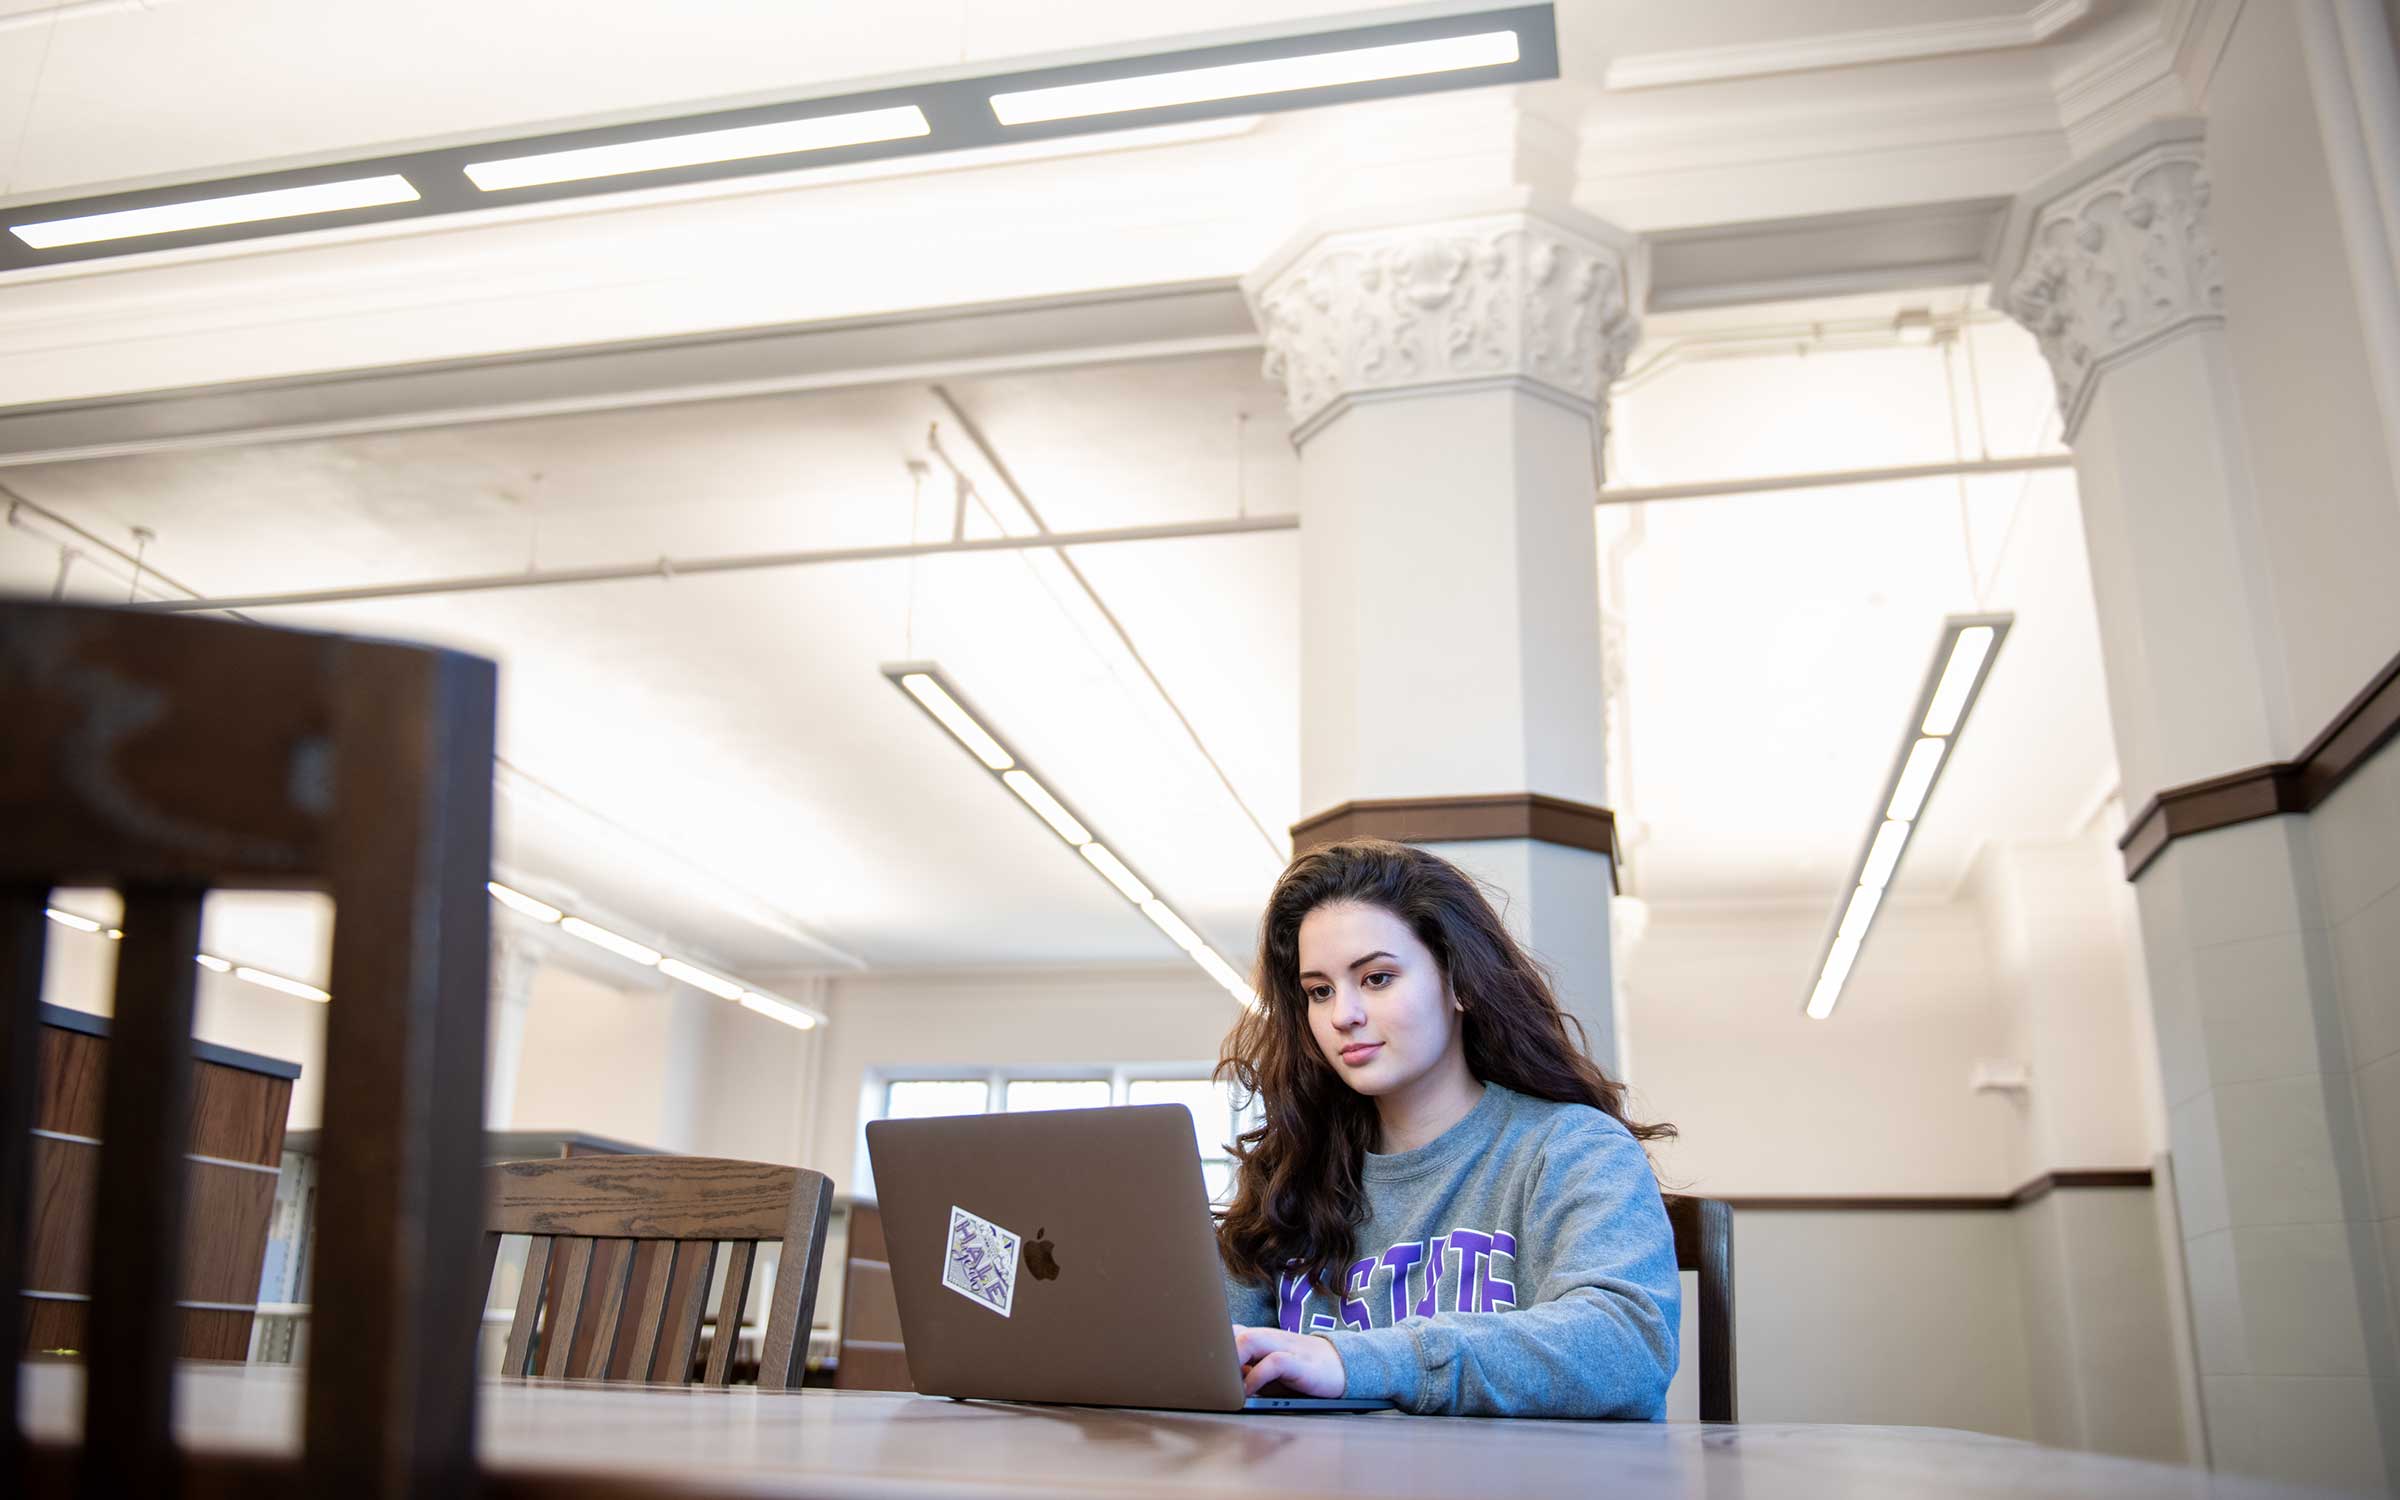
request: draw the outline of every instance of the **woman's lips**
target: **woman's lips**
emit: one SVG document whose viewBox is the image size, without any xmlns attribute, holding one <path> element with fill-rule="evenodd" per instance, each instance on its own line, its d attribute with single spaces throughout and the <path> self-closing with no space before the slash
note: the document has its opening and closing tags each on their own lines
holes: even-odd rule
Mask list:
<svg viewBox="0 0 2400 1500">
<path fill-rule="evenodd" d="M 1359 1043 L 1346 1046 L 1341 1050 L 1340 1056 L 1345 1063 L 1352 1066 L 1361 1065 L 1379 1052 L 1382 1044 L 1378 1043 Z"/>
</svg>

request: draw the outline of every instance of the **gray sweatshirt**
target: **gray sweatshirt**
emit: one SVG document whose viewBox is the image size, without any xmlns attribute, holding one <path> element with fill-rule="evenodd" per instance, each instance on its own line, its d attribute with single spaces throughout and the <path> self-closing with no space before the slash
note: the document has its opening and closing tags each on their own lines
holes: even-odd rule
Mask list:
<svg viewBox="0 0 2400 1500">
<path fill-rule="evenodd" d="M 1385 1398 L 1417 1414 L 1664 1419 L 1664 1394 L 1678 1361 L 1680 1282 L 1660 1191 L 1640 1143 L 1617 1120 L 1590 1106 L 1542 1101 L 1487 1082 L 1478 1106 L 1435 1141 L 1406 1153 L 1365 1155 L 1362 1173 L 1369 1214 L 1357 1233 L 1338 1305 L 1293 1273 L 1271 1286 L 1226 1278 L 1233 1322 L 1325 1335 L 1343 1358 L 1349 1398 Z"/>
</svg>

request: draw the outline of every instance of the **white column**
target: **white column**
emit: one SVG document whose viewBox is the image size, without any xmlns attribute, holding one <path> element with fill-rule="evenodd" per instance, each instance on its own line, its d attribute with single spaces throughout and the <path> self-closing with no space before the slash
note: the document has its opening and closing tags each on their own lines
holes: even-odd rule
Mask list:
<svg viewBox="0 0 2400 1500">
<path fill-rule="evenodd" d="M 1302 470 L 1302 824 L 1347 804 L 1534 794 L 1570 803 L 1559 826 L 1604 827 L 1605 786 L 1594 504 L 1608 388 L 1633 345 L 1632 244 L 1614 228 L 1565 207 L 1523 205 L 1428 223 L 1358 223 L 1303 233 L 1246 283 L 1268 346 L 1266 371 L 1283 382 Z M 1563 1003 L 1584 1023 L 1595 1058 L 1616 1066 L 1609 966 L 1610 856 L 1572 838 L 1483 835 L 1468 812 L 1466 841 L 1443 841 L 1441 850 L 1499 888 L 1517 932 L 1557 971 Z"/>
<path fill-rule="evenodd" d="M 2138 811 L 2160 792 L 2285 758 L 2317 726 L 2295 726 L 2283 623 L 2268 567 L 2269 549 L 2306 495 L 2263 496 L 2227 326 L 2243 304 L 2228 296 L 2212 239 L 2209 161 L 2199 121 L 2157 122 L 2022 197 L 2004 247 L 1998 301 L 2037 335 L 2055 373 L 2079 481 L 2126 805 Z M 2308 821 L 2277 815 L 2173 840 L 2136 879 L 2211 1457 L 2219 1467 L 2294 1479 L 2390 1483 L 2377 1409 L 2392 1362 L 2391 1327 L 2359 1157 L 2360 1141 Z"/>
<path fill-rule="evenodd" d="M 491 930 L 490 999 L 488 1015 L 485 1125 L 490 1129 L 507 1130 L 512 1124 L 534 976 L 543 965 L 553 931 L 505 909 L 494 909 Z"/>
</svg>

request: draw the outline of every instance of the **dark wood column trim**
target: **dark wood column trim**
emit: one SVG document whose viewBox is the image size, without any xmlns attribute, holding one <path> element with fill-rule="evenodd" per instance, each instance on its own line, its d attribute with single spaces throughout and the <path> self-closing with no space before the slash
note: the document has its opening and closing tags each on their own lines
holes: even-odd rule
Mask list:
<svg viewBox="0 0 2400 1500">
<path fill-rule="evenodd" d="M 1608 808 L 1532 793 L 1351 801 L 1344 803 L 1291 825 L 1294 853 L 1352 838 L 1373 837 L 1416 843 L 1528 838 L 1609 856 L 1613 889 L 1617 885 L 1620 856 L 1613 812 Z"/>
<path fill-rule="evenodd" d="M 2293 759 L 2161 791 L 2144 806 L 2119 841 L 2128 880 L 2137 878 L 2174 839 L 2281 814 L 2311 812 L 2400 732 L 2400 655 L 2396 657 Z"/>
<path fill-rule="evenodd" d="M 2155 1181 L 2150 1168 L 2062 1170 L 2041 1175 L 2005 1195 L 1945 1196 L 1940 1195 L 1740 1197 L 1723 1199 L 1739 1211 L 1770 1211 L 1963 1212 L 2006 1211 L 2030 1205 L 2057 1190 L 2100 1188 L 2152 1187 Z"/>
</svg>

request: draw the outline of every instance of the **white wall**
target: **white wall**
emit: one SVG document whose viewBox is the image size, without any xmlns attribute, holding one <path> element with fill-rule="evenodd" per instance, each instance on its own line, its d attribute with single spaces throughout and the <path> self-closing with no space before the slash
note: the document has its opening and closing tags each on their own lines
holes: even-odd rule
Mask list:
<svg viewBox="0 0 2400 1500">
<path fill-rule="evenodd" d="M 2097 826 L 2078 839 L 1997 839 L 1985 845 L 1971 878 L 2007 1026 L 2005 1056 L 2029 1064 L 2031 1082 L 2019 1108 L 2025 1126 L 2014 1145 L 2010 1175 L 2017 1183 L 2059 1169 L 2139 1167 L 2165 1146 L 2164 1119 L 2151 1111 L 2158 1065 L 2145 999 L 2125 959 L 2131 937 L 2122 903 L 2115 899 L 2124 882 L 2122 856 Z"/>
<path fill-rule="evenodd" d="M 1654 1151 L 1669 1188 L 1710 1196 L 1985 1194 L 2008 1191 L 2018 1121 L 2015 1106 L 1999 1096 L 1969 1092 L 1969 1074 L 1976 1060 L 2002 1055 L 2006 1019 L 1984 949 L 1983 923 L 1971 903 L 1919 907 L 1900 902 L 1880 917 L 1838 1008 L 1827 1022 L 1810 1021 L 1801 1011 L 1824 938 L 1828 911 L 1653 907 L 1643 936 L 1623 963 L 1636 1115 L 1674 1123 L 1683 1135 Z"/>
<path fill-rule="evenodd" d="M 861 1092 L 871 1071 L 970 1066 L 1215 1063 L 1221 1041 L 1238 1014 L 1224 992 L 1187 964 L 1106 971 L 1027 972 L 952 976 L 839 978 L 828 983 L 831 1024 L 823 1030 L 825 1057 L 817 1088 L 815 1126 L 806 1164 L 833 1177 L 839 1193 L 851 1189 L 861 1139 Z"/>
</svg>

